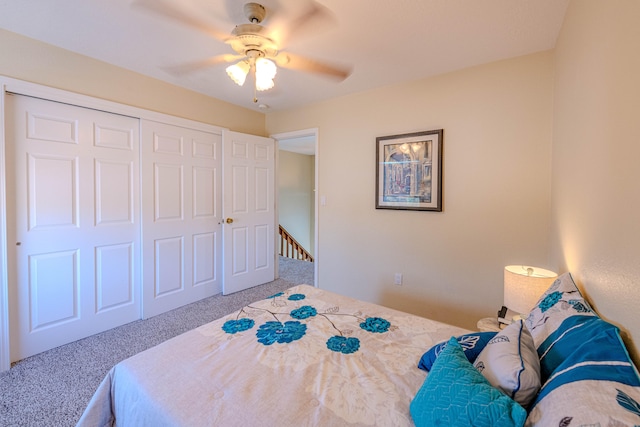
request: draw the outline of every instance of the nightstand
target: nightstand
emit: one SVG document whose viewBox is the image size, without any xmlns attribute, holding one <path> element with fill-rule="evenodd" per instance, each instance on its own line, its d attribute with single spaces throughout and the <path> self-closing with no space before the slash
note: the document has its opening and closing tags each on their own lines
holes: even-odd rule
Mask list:
<svg viewBox="0 0 640 427">
<path fill-rule="evenodd" d="M 498 323 L 497 318 L 493 317 L 489 317 L 481 319 L 477 322 L 477 328 L 482 332 L 499 332 L 501 329 Z"/>
</svg>

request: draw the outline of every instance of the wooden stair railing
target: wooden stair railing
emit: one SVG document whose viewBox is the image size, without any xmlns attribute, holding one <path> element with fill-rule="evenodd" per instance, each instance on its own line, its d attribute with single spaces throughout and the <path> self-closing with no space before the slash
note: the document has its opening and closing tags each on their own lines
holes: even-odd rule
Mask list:
<svg viewBox="0 0 640 427">
<path fill-rule="evenodd" d="M 302 247 L 289 233 L 282 225 L 279 225 L 280 245 L 280 255 L 285 257 L 297 259 L 306 261 L 313 262 L 313 256 Z"/>
</svg>

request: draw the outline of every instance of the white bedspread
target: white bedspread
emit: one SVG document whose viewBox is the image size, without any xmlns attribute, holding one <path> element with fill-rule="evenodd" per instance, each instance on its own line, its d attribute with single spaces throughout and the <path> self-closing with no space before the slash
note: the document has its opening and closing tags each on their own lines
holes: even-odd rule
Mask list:
<svg viewBox="0 0 640 427">
<path fill-rule="evenodd" d="M 112 369 L 100 385 L 79 422 L 78 426 L 319 426 L 398 426 L 413 425 L 409 411 L 410 402 L 427 375 L 416 367 L 421 355 L 434 344 L 466 330 L 321 290 L 307 285 L 300 285 L 288 290 L 283 294 L 254 303 L 233 314 L 188 332 L 121 362 Z"/>
</svg>

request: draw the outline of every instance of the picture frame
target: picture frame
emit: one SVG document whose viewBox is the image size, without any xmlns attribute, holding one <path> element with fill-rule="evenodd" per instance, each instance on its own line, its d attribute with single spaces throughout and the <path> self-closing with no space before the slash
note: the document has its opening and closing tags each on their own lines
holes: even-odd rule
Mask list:
<svg viewBox="0 0 640 427">
<path fill-rule="evenodd" d="M 411 133 L 378 137 L 376 139 L 376 209 L 416 210 L 442 212 L 442 175 L 443 129 Z"/>
</svg>

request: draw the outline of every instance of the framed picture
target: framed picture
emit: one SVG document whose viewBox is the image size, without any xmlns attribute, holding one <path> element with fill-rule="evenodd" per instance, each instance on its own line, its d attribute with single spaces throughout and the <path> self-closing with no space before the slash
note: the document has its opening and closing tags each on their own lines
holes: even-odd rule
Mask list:
<svg viewBox="0 0 640 427">
<path fill-rule="evenodd" d="M 377 151 L 376 158 L 376 209 L 388 209 L 442 211 L 442 161 L 443 129 L 382 137 L 376 138 Z"/>
</svg>

